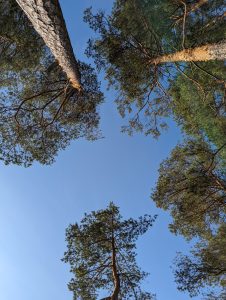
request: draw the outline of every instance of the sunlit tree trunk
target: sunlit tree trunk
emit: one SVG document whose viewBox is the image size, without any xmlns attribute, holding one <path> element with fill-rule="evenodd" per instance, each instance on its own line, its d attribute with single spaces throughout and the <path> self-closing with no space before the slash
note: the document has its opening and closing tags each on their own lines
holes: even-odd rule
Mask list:
<svg viewBox="0 0 226 300">
<path fill-rule="evenodd" d="M 226 58 L 226 41 L 222 41 L 222 42 L 215 44 L 210 44 L 190 49 L 185 49 L 181 51 L 171 54 L 160 56 L 150 61 L 151 64 L 155 64 L 171 62 L 186 61 L 199 61 L 220 60 L 225 60 Z"/>
<path fill-rule="evenodd" d="M 79 90 L 81 89 L 80 75 L 77 61 L 76 61 L 70 41 L 61 9 L 60 5 L 58 0 L 16 0 L 33 25 L 36 30 L 40 35 L 43 39 L 45 43 L 50 49 L 64 72 L 65 72 L 73 87 Z"/>
</svg>

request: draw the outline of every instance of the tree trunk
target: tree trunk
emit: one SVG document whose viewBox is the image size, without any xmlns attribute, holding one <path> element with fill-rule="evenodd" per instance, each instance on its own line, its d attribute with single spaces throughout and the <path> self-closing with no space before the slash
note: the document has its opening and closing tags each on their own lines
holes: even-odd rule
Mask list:
<svg viewBox="0 0 226 300">
<path fill-rule="evenodd" d="M 112 237 L 112 271 L 114 282 L 114 288 L 115 286 L 113 293 L 111 297 L 111 300 L 118 300 L 118 297 L 120 289 L 120 280 L 119 275 L 117 271 L 116 259 L 116 255 L 115 242 L 114 237 Z"/>
<path fill-rule="evenodd" d="M 220 60 L 225 60 L 226 58 L 226 40 L 216 44 L 210 44 L 190 49 L 185 49 L 172 54 L 164 55 L 151 60 L 150 63 L 153 64 L 165 63 L 169 62 L 188 61 L 199 61 Z"/>
<path fill-rule="evenodd" d="M 62 69 L 66 74 L 72 86 L 76 89 L 81 90 L 81 86 L 80 75 L 77 61 L 76 61 L 70 41 L 61 9 L 60 5 L 58 0 L 16 0 L 19 5 L 27 16 L 33 25 L 36 30 L 44 40 L 45 44 L 49 47 Z"/>
<path fill-rule="evenodd" d="M 114 290 L 112 295 L 111 296 L 111 300 L 118 300 L 118 296 L 120 291 L 120 280 L 117 268 L 116 251 L 115 239 L 114 234 L 114 214 L 112 211 L 111 220 L 111 232 L 112 230 L 111 237 L 112 255 L 112 272 L 114 284 Z"/>
</svg>

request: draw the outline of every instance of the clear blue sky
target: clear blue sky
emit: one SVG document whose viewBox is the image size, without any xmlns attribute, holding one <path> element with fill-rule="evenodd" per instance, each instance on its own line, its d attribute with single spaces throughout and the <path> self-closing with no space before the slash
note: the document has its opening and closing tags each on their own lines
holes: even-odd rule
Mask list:
<svg viewBox="0 0 226 300">
<path fill-rule="evenodd" d="M 144 284 L 147 289 L 157 294 L 158 300 L 185 300 L 190 299 L 188 295 L 177 291 L 170 266 L 177 251 L 188 251 L 189 247 L 181 237 L 176 237 L 169 233 L 167 226 L 169 219 L 168 214 L 156 209 L 150 198 L 150 193 L 156 182 L 158 167 L 160 163 L 169 153 L 180 138 L 179 130 L 173 127 L 157 141 L 141 135 L 137 135 L 132 138 L 120 133 L 120 126 L 124 123 L 119 117 L 113 102 L 114 92 L 105 92 L 106 101 L 101 108 L 101 128 L 105 138 L 92 143 L 80 140 L 74 142 L 64 151 L 60 153 L 52 166 L 42 166 L 37 164 L 27 169 L 21 167 L 0 165 L 0 197 L 1 201 L 0 214 L 0 282 L 1 300 L 66 300 L 72 299 L 72 294 L 68 292 L 66 285 L 70 278 L 69 268 L 60 261 L 66 248 L 65 239 L 65 228 L 71 223 L 79 221 L 85 212 L 98 209 L 105 208 L 109 201 L 113 201 L 120 206 L 122 215 L 126 217 L 137 217 L 145 213 L 158 214 L 159 216 L 153 228 L 143 237 L 138 241 L 138 261 L 144 270 L 150 272 L 150 276 Z M 87 60 L 83 55 L 87 39 L 93 34 L 83 22 L 83 10 L 91 5 L 97 8 L 110 9 L 112 1 L 108 0 L 61 0 L 62 7 L 74 49 L 78 58 L 82 60 Z M 105 89 L 106 83 L 102 82 L 102 88 Z"/>
</svg>

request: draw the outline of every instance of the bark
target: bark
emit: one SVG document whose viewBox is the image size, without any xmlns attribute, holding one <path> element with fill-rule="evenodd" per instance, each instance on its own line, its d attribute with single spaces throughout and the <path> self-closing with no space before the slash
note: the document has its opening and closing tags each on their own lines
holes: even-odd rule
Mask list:
<svg viewBox="0 0 226 300">
<path fill-rule="evenodd" d="M 46 45 L 49 47 L 62 69 L 66 74 L 72 86 L 76 89 L 81 90 L 81 86 L 80 75 L 77 61 L 76 61 L 70 41 L 66 26 L 60 6 L 59 1 L 57 0 L 16 0 L 19 5 L 27 16 L 33 25 L 35 29 L 43 39 Z"/>
<path fill-rule="evenodd" d="M 199 61 L 220 60 L 225 60 L 226 58 L 226 40 L 224 40 L 219 43 L 213 44 L 209 44 L 202 46 L 194 48 L 189 49 L 185 49 L 172 54 L 164 55 L 151 60 L 150 63 L 153 64 L 165 63 L 169 62 L 190 61 Z"/>
<path fill-rule="evenodd" d="M 115 286 L 113 293 L 111 297 L 111 300 L 118 300 L 118 297 L 120 289 L 120 282 L 119 275 L 117 271 L 116 258 L 116 253 L 114 237 L 112 237 L 112 271 L 114 282 L 114 288 Z"/>
<path fill-rule="evenodd" d="M 114 216 L 112 211 L 111 222 L 112 229 L 111 227 L 112 233 L 111 241 L 112 247 L 112 272 L 114 283 L 114 290 L 112 295 L 110 299 L 113 300 L 118 300 L 118 296 L 120 291 L 120 280 L 119 275 L 117 269 L 116 251 L 116 248 L 114 234 Z"/>
</svg>

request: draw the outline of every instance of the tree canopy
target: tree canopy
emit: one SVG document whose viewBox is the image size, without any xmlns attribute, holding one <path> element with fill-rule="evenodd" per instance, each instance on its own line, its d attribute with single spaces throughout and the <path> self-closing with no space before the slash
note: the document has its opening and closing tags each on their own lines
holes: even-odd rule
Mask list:
<svg viewBox="0 0 226 300">
<path fill-rule="evenodd" d="M 217 296 L 211 293 L 208 299 L 225 298 L 226 248 L 225 230 L 226 202 L 226 120 L 225 90 L 226 84 L 224 60 L 226 33 L 224 23 L 225 12 L 224 0 L 160 0 L 116 0 L 110 16 L 101 11 L 94 15 L 91 8 L 86 10 L 84 19 L 96 33 L 96 37 L 88 42 L 87 55 L 93 58 L 98 70 L 103 69 L 110 86 L 118 91 L 115 101 L 122 117 L 132 116 L 123 130 L 131 134 L 135 129 L 157 138 L 166 127 L 168 119 L 173 118 L 186 136 L 182 143 L 176 146 L 169 157 L 160 164 L 158 183 L 151 196 L 159 208 L 170 211 L 172 218 L 170 229 L 174 234 L 181 234 L 188 240 L 195 238 L 197 242 L 190 255 L 177 255 L 175 275 L 179 290 L 189 292 L 191 296 L 197 295 L 204 286 L 220 286 L 222 293 Z M 72 140 L 83 138 L 94 140 L 100 136 L 98 128 L 99 122 L 98 106 L 103 102 L 103 96 L 93 67 L 75 59 L 58 1 L 45 3 L 41 1 L 42 5 L 26 0 L 0 0 L 0 159 L 7 163 L 29 166 L 35 161 L 45 164 L 51 164 L 59 151 L 67 146 Z M 74 295 L 74 299 L 96 299 L 102 289 L 109 294 L 108 299 L 153 299 L 154 295 L 141 289 L 141 282 L 148 274 L 140 269 L 136 262 L 136 240 L 151 227 L 155 219 L 148 215 L 138 218 L 123 220 L 118 208 L 112 202 L 106 209 L 86 214 L 81 222 L 69 226 L 66 232 L 67 250 L 62 261 L 70 264 L 73 277 L 68 286 Z M 20 3 L 29 18 L 25 14 L 16 2 Z M 48 14 L 40 20 L 42 11 Z M 34 4 L 38 6 L 33 15 Z"/>
<path fill-rule="evenodd" d="M 197 295 L 203 287 L 220 287 L 221 291 L 218 292 L 216 297 L 212 292 L 212 298 L 210 294 L 208 299 L 225 299 L 226 279 L 225 281 L 226 267 L 226 255 L 225 251 L 226 247 L 226 238 L 225 234 L 226 230 L 226 224 L 222 223 L 214 235 L 207 240 L 202 241 L 197 244 L 191 253 L 193 253 L 191 257 L 179 254 L 175 262 L 177 267 L 175 270 L 176 281 L 178 285 L 179 290 L 184 291 L 188 291 L 192 297 L 193 296 Z"/>
<path fill-rule="evenodd" d="M 201 135 L 218 148 L 220 148 L 225 141 L 226 143 L 226 117 L 225 94 L 225 85 L 226 81 L 225 72 L 225 66 L 224 62 L 207 62 L 209 63 L 196 64 L 192 63 L 191 66 L 184 69 L 178 68 L 181 72 L 170 82 L 169 89 L 169 93 L 172 98 L 171 107 L 173 116 L 175 120 L 185 133 L 196 137 Z M 226 160 L 226 148 L 221 150 L 220 155 Z"/>
<path fill-rule="evenodd" d="M 116 0 L 111 15 L 107 16 L 102 12 L 94 15 L 90 9 L 86 11 L 85 20 L 99 36 L 89 42 L 87 53 L 95 60 L 97 67 L 105 69 L 107 81 L 118 91 L 116 102 L 120 113 L 123 117 L 128 114 L 131 116 L 128 126 L 122 128 L 130 133 L 134 130 L 142 130 L 147 134 L 151 134 L 157 137 L 163 128 L 167 127 L 167 117 L 172 115 L 171 105 L 174 100 L 168 89 L 170 80 L 182 72 L 178 68 L 184 69 L 185 67 L 190 70 L 190 62 L 157 64 L 151 62 L 161 55 L 173 53 L 188 48 L 192 48 L 221 41 L 225 36 L 225 30 L 223 25 L 224 17 L 224 2 L 220 0 L 214 1 L 204 1 L 203 5 L 198 6 L 189 13 L 189 8 L 196 4 L 196 1 L 174 1 L 164 0 L 160 1 Z M 193 64 L 194 77 L 199 67 Z M 210 63 L 207 68 L 212 68 Z M 161 18 L 158 17 L 161 10 Z"/>
<path fill-rule="evenodd" d="M 0 30 L 7 36 L 14 38 L 13 43 L 8 46 L 8 40 L 2 42 L 2 47 L 4 55 L 1 58 L 2 71 L 0 77 L 1 90 L 0 91 L 0 157 L 6 164 L 10 163 L 19 164 L 27 166 L 31 165 L 33 161 L 37 161 L 43 164 L 48 164 L 52 163 L 58 151 L 65 148 L 69 144 L 71 140 L 82 137 L 93 140 L 99 137 L 98 127 L 99 117 L 97 110 L 97 106 L 103 101 L 103 95 L 100 91 L 97 78 L 92 67 L 84 63 L 80 63 L 81 80 L 83 85 L 83 91 L 81 92 L 75 90 L 43 41 L 36 32 L 24 14 L 14 0 L 10 0 L 0 4 L 4 5 L 0 11 L 3 16 L 7 15 L 11 23 L 3 23 Z M 17 23 L 18 17 L 20 21 Z"/>
<path fill-rule="evenodd" d="M 159 171 L 159 178 L 155 189 L 152 195 L 152 199 L 156 202 L 157 206 L 169 211 L 173 219 L 169 227 L 174 234 L 181 234 L 188 239 L 196 238 L 197 243 L 190 256 L 181 254 L 177 257 L 175 269 L 175 276 L 179 291 L 189 291 L 191 296 L 197 295 L 201 289 L 207 286 L 217 286 L 221 288 L 222 292 L 218 299 L 223 299 L 223 290 L 225 286 L 226 263 L 225 248 L 225 237 L 226 195 L 226 183 L 225 160 L 220 153 L 225 151 L 226 141 L 222 144 L 220 148 L 216 148 L 213 144 L 207 142 L 201 138 L 191 138 L 186 140 L 183 144 L 178 145 L 172 152 L 170 157 L 161 163 Z"/>
<path fill-rule="evenodd" d="M 226 142 L 220 149 L 214 149 L 203 140 L 188 139 L 185 143 L 177 146 L 172 152 L 170 157 L 161 163 L 159 170 L 159 178 L 155 189 L 152 195 L 152 199 L 156 202 L 157 206 L 170 211 L 174 222 L 170 225 L 170 229 L 175 233 L 180 233 L 189 238 L 196 236 L 208 236 L 215 228 L 215 226 L 223 221 L 225 217 L 226 209 L 225 203 L 226 199 L 226 183 L 225 162 L 220 158 L 220 154 L 226 146 Z"/>
<path fill-rule="evenodd" d="M 38 65 L 44 50 L 43 43 L 42 39 L 38 35 L 33 28 L 25 15 L 22 11 L 17 4 L 15 0 L 0 0 L 0 49 L 1 57 L 0 62 L 1 72 L 16 72 L 22 69 L 30 68 L 34 68 Z M 0 86 L 2 86 L 2 81 L 0 81 Z M 10 82 L 10 76 L 7 81 Z"/>
<path fill-rule="evenodd" d="M 150 293 L 142 291 L 140 285 L 142 281 L 148 274 L 142 271 L 138 266 L 136 262 L 136 241 L 140 235 L 143 235 L 152 225 L 156 217 L 146 215 L 136 220 L 131 218 L 124 220 L 119 212 L 119 208 L 111 202 L 106 209 L 92 212 L 85 215 L 81 222 L 69 226 L 66 231 L 67 250 L 65 253 L 63 261 L 70 264 L 71 270 L 74 276 L 68 285 L 70 290 L 74 292 L 74 299 L 96 299 L 100 290 L 104 290 L 110 295 L 109 299 L 137 299 L 141 300 L 154 299 Z"/>
</svg>

